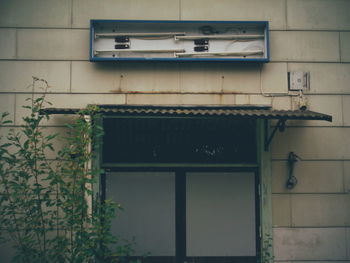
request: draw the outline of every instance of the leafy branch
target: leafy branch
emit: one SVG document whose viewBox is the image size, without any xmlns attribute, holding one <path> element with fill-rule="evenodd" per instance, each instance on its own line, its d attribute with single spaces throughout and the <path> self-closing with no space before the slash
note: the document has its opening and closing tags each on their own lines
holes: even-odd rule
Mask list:
<svg viewBox="0 0 350 263">
<path fill-rule="evenodd" d="M 130 243 L 124 243 L 117 237 L 112 235 L 110 230 L 113 217 L 119 206 L 111 201 L 101 203 L 98 197 L 93 198 L 92 184 L 96 182 L 99 171 L 93 171 L 89 165 L 93 157 L 93 144 L 96 139 L 103 135 L 103 129 L 90 120 L 98 115 L 98 108 L 90 107 L 81 111 L 74 119 L 74 123 L 66 125 L 66 134 L 49 133 L 42 124 L 51 117 L 42 110 L 48 105 L 52 104 L 46 100 L 46 95 L 49 85 L 45 80 L 33 77 L 31 98 L 27 99 L 30 105 L 22 106 L 29 112 L 27 116 L 23 117 L 23 124 L 19 127 L 10 129 L 6 134 L 0 137 L 0 229 L 0 239 L 4 242 L 10 242 L 14 245 L 16 253 L 12 261 L 29 263 L 66 262 L 74 263 L 97 262 L 131 262 L 128 258 L 132 249 Z M 3 113 L 0 118 L 0 129 L 13 124 L 8 118 L 8 113 Z M 35 95 L 34 91 L 39 84 L 43 90 L 42 95 Z"/>
</svg>

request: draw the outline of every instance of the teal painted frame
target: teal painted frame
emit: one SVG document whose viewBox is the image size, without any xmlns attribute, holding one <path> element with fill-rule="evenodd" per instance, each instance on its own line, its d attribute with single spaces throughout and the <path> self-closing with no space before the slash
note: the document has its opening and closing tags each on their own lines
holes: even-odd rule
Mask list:
<svg viewBox="0 0 350 263">
<path fill-rule="evenodd" d="M 103 141 L 102 136 L 98 137 L 96 135 L 99 131 L 98 132 L 97 127 L 102 127 L 103 121 L 103 117 L 100 115 L 93 115 L 91 121 L 92 121 L 93 129 L 92 155 L 91 170 L 92 168 L 94 178 L 92 190 L 93 192 L 93 198 L 98 199 L 96 200 L 101 200 L 101 195 L 100 197 L 101 189 L 101 176 L 104 172 L 102 168 L 102 149 Z"/>
<path fill-rule="evenodd" d="M 271 153 L 270 148 L 265 149 L 265 142 L 266 138 L 265 133 L 269 134 L 269 130 L 270 122 L 269 120 L 257 119 L 258 153 L 258 162 L 260 174 L 260 223 L 261 231 L 260 229 L 261 249 L 261 263 L 273 263 L 273 239 L 272 216 L 272 181 L 271 158 Z"/>
</svg>

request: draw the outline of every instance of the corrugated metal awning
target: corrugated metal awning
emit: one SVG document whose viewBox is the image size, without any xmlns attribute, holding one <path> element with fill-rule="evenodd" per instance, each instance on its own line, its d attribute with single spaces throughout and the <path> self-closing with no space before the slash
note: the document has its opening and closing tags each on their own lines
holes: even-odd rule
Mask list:
<svg viewBox="0 0 350 263">
<path fill-rule="evenodd" d="M 104 115 L 123 116 L 151 116 L 188 117 L 192 116 L 205 117 L 238 117 L 260 119 L 268 119 L 287 120 L 291 119 L 300 120 L 319 120 L 332 121 L 332 116 L 322 113 L 305 110 L 275 110 L 265 106 L 166 106 L 144 105 L 95 105 L 99 108 L 98 112 Z M 42 111 L 48 114 L 75 114 L 77 113 L 82 109 L 70 108 L 47 108 Z"/>
</svg>

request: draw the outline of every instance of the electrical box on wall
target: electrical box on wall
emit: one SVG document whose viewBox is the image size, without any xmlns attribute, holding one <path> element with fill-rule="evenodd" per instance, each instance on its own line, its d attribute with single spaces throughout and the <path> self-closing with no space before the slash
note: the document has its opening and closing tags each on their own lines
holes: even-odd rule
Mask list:
<svg viewBox="0 0 350 263">
<path fill-rule="evenodd" d="M 249 21 L 245 22 L 239 21 L 180 21 L 120 20 L 91 20 L 90 29 L 90 61 L 123 61 L 132 60 L 141 61 L 145 60 L 160 61 L 238 61 L 269 62 L 269 30 L 267 21 Z"/>
<path fill-rule="evenodd" d="M 309 72 L 296 71 L 294 72 L 288 72 L 289 84 L 289 90 L 294 91 L 305 91 L 310 89 L 310 76 Z"/>
</svg>

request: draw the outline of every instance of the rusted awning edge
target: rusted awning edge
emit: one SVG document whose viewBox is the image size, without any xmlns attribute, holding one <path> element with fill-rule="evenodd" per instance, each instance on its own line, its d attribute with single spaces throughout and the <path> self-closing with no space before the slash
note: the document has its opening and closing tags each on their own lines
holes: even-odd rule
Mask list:
<svg viewBox="0 0 350 263">
<path fill-rule="evenodd" d="M 98 112 L 104 115 L 123 116 L 147 116 L 188 117 L 192 116 L 205 117 L 236 117 L 260 119 L 292 120 L 322 120 L 331 122 L 333 116 L 317 112 L 306 110 L 276 110 L 266 106 L 206 106 L 166 106 L 144 105 L 96 105 L 98 108 Z M 42 110 L 42 113 L 51 114 L 76 114 L 82 110 L 77 108 L 47 108 Z"/>
</svg>

